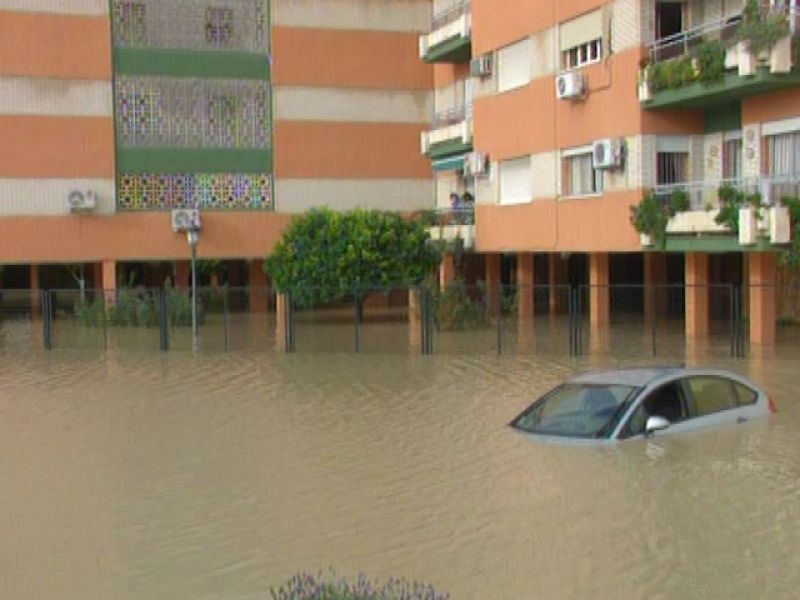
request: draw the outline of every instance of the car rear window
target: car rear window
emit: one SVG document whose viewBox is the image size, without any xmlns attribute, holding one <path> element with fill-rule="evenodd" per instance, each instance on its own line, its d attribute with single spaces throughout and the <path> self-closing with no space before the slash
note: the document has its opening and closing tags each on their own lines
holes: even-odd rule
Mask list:
<svg viewBox="0 0 800 600">
<path fill-rule="evenodd" d="M 703 416 L 738 407 L 739 402 L 731 381 L 720 377 L 708 376 L 699 376 L 689 378 L 689 386 L 692 394 L 695 416 Z"/>
</svg>

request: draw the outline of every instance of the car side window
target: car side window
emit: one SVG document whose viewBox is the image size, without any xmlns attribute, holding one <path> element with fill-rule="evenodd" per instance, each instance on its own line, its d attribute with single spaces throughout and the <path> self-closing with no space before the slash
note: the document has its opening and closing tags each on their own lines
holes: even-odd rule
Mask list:
<svg viewBox="0 0 800 600">
<path fill-rule="evenodd" d="M 758 398 L 758 394 L 751 388 L 739 382 L 733 382 L 733 386 L 736 392 L 739 406 L 743 406 L 755 404 Z"/>
<path fill-rule="evenodd" d="M 688 384 L 692 397 L 691 408 L 692 416 L 704 416 L 735 408 L 739 405 L 737 393 L 731 381 L 724 378 L 712 376 L 697 376 L 688 378 Z"/>
<path fill-rule="evenodd" d="M 666 419 L 671 423 L 679 422 L 687 418 L 687 409 L 682 387 L 679 382 L 675 381 L 664 385 L 652 391 L 639 405 L 631 416 L 620 434 L 620 438 L 627 438 L 645 433 L 646 424 L 649 416 L 660 416 Z"/>
</svg>

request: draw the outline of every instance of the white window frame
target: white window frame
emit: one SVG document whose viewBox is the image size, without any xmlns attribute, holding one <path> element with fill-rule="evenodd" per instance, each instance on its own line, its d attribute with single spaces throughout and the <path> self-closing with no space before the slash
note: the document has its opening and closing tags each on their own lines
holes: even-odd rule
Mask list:
<svg viewBox="0 0 800 600">
<path fill-rule="evenodd" d="M 498 161 L 498 204 L 503 205 L 516 205 L 529 203 L 533 200 L 534 194 L 534 187 L 532 161 L 531 155 L 525 155 Z M 525 164 L 528 180 L 525 184 L 528 186 L 529 194 L 508 197 L 508 199 L 504 198 L 504 187 L 503 182 L 504 176 L 503 172 L 504 166 L 508 166 L 508 163 L 514 163 Z"/>
<path fill-rule="evenodd" d="M 594 64 L 601 62 L 603 58 L 603 38 L 600 37 L 562 51 L 561 55 L 562 59 L 562 72 L 566 72 L 579 69 Z M 572 56 L 573 52 L 577 53 L 577 58 L 573 63 Z"/>
<path fill-rule="evenodd" d="M 588 193 L 576 193 L 571 189 L 567 192 L 568 183 L 571 179 L 569 172 L 571 166 L 570 160 L 576 157 L 588 155 L 591 160 L 593 153 L 593 147 L 589 145 L 569 149 L 561 152 L 561 171 L 562 175 L 561 188 L 561 197 L 566 199 L 593 198 L 602 196 L 604 192 L 605 179 L 603 170 L 592 168 L 593 174 L 593 185 L 599 189 Z"/>
</svg>

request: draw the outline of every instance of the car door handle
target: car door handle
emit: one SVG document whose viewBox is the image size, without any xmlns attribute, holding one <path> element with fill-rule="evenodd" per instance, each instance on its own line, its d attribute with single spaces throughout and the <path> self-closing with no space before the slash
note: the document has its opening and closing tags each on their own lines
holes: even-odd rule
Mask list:
<svg viewBox="0 0 800 600">
<path fill-rule="evenodd" d="M 741 416 L 738 416 L 736 421 L 738 424 L 742 424 L 747 422 L 749 420 L 745 417 Z"/>
</svg>

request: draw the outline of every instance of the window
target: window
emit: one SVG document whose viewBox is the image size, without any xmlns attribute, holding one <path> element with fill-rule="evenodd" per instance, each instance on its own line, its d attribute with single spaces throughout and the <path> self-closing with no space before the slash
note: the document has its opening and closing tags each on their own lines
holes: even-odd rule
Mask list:
<svg viewBox="0 0 800 600">
<path fill-rule="evenodd" d="M 593 168 L 593 162 L 591 149 L 565 156 L 563 164 L 563 188 L 562 192 L 564 196 L 586 196 L 599 194 L 603 193 L 603 172 Z"/>
<path fill-rule="evenodd" d="M 658 185 L 669 185 L 683 183 L 687 182 L 689 152 L 657 152 L 657 163 L 656 176 Z"/>
<path fill-rule="evenodd" d="M 680 382 L 672 382 L 653 391 L 640 404 L 631 416 L 620 434 L 620 438 L 627 438 L 645 433 L 647 420 L 651 416 L 659 416 L 665 418 L 671 423 L 675 423 L 687 419 L 686 403 Z"/>
<path fill-rule="evenodd" d="M 138 45 L 146 43 L 147 39 L 147 12 L 145 3 L 126 0 L 114 2 L 115 31 L 118 42 L 124 45 Z"/>
<path fill-rule="evenodd" d="M 766 140 L 766 162 L 767 174 L 771 176 L 775 182 L 775 196 L 779 198 L 785 196 L 794 196 L 800 194 L 800 187 L 797 183 L 800 177 L 800 131 L 768 136 Z"/>
<path fill-rule="evenodd" d="M 571 48 L 562 52 L 562 69 L 567 70 L 574 69 L 598 62 L 602 59 L 602 39 L 596 39 Z"/>
<path fill-rule="evenodd" d="M 723 178 L 727 180 L 734 180 L 742 177 L 742 167 L 743 145 L 740 133 L 735 135 L 727 135 L 723 143 L 722 156 L 722 162 Z"/>
<path fill-rule="evenodd" d="M 738 403 L 739 406 L 743 406 L 755 404 L 758 398 L 758 394 L 754 390 L 747 386 L 738 382 L 733 382 L 733 386 L 736 392 Z"/>
<path fill-rule="evenodd" d="M 227 46 L 232 42 L 234 29 L 233 26 L 234 17 L 232 8 L 214 7 L 206 7 L 205 16 L 206 43 L 215 46 Z"/>
<path fill-rule="evenodd" d="M 532 60 L 531 53 L 530 40 L 527 38 L 501 49 L 498 52 L 498 91 L 501 92 L 527 85 L 531 79 L 531 66 Z"/>
<path fill-rule="evenodd" d="M 561 65 L 564 70 L 572 69 L 600 61 L 603 55 L 604 47 L 603 37 L 604 33 L 604 9 L 599 9 L 582 15 L 569 21 L 559 24 L 559 48 L 561 52 Z"/>
<path fill-rule="evenodd" d="M 684 32 L 684 18 L 685 4 L 682 2 L 657 2 L 656 7 L 656 38 L 659 40 Z"/>
<path fill-rule="evenodd" d="M 732 384 L 729 380 L 718 377 L 704 376 L 689 378 L 688 383 L 692 394 L 693 406 L 693 416 L 704 416 L 737 407 L 738 401 L 736 393 Z"/>
<path fill-rule="evenodd" d="M 499 162 L 500 204 L 518 204 L 531 201 L 533 196 L 533 179 L 531 161 L 530 157 L 526 156 L 525 157 L 507 160 Z"/>
</svg>

